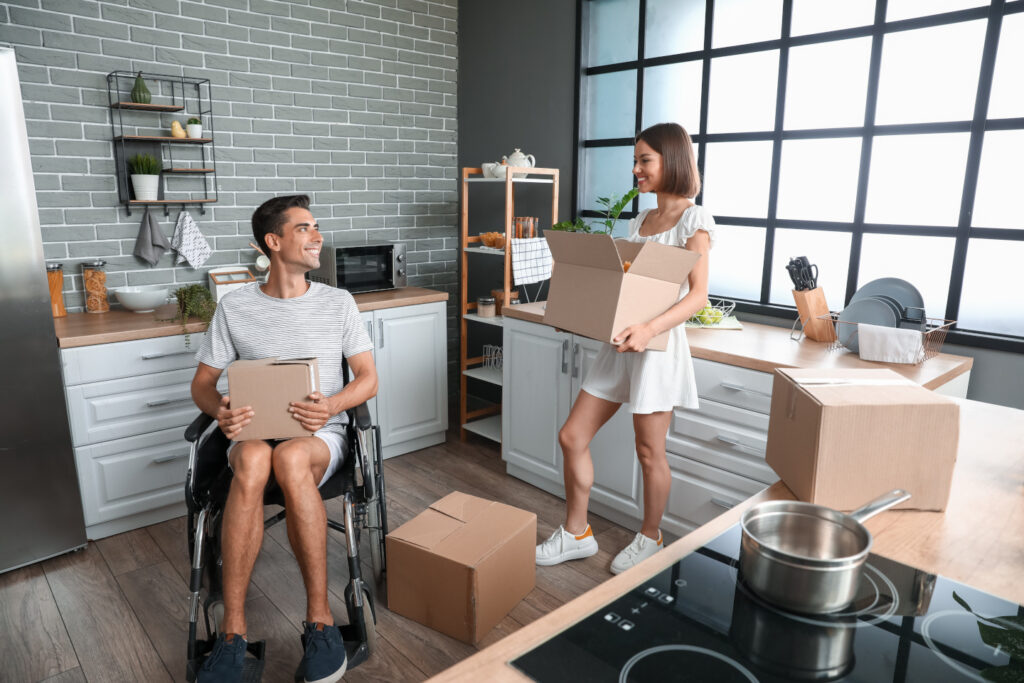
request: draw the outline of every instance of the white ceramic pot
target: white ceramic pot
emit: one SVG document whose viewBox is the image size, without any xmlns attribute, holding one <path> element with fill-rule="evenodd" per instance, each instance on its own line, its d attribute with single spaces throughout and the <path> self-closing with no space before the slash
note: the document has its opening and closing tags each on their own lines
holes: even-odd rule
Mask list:
<svg viewBox="0 0 1024 683">
<path fill-rule="evenodd" d="M 131 179 L 136 199 L 143 201 L 153 201 L 158 199 L 160 175 L 131 174 Z"/>
<path fill-rule="evenodd" d="M 187 134 L 189 138 L 203 138 L 203 129 L 202 124 L 187 124 L 186 127 Z"/>
</svg>

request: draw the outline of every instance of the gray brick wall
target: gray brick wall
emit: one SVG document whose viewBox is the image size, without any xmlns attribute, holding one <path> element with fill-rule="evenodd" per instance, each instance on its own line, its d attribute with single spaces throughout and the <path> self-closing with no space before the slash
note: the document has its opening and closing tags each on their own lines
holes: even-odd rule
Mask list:
<svg viewBox="0 0 1024 683">
<path fill-rule="evenodd" d="M 65 303 L 71 312 L 84 306 L 79 262 L 99 257 L 106 260 L 109 286 L 205 281 L 208 266 L 254 265 L 249 218 L 256 205 L 276 194 L 309 193 L 326 241 L 400 240 L 408 243 L 410 284 L 449 292 L 449 336 L 452 361 L 458 348 L 455 314 L 458 239 L 456 146 L 457 0 L 119 0 L 18 0 L 0 3 L 0 42 L 14 46 L 19 66 L 46 260 L 65 265 Z M 141 212 L 134 209 L 130 218 L 117 200 L 106 74 L 117 69 L 211 79 L 220 202 L 190 211 L 215 251 L 201 270 L 175 265 L 169 252 L 152 268 L 132 255 Z M 166 235 L 171 236 L 179 206 L 155 214 Z"/>
</svg>

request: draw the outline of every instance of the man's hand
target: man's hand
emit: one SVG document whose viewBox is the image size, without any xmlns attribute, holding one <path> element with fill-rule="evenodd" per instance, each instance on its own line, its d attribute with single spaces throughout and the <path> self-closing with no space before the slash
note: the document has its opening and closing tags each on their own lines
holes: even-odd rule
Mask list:
<svg viewBox="0 0 1024 683">
<path fill-rule="evenodd" d="M 649 323 L 645 323 L 629 326 L 613 339 L 613 343 L 618 345 L 617 351 L 620 353 L 625 352 L 641 352 L 646 350 L 648 344 L 653 337 L 656 336 L 655 331 Z"/>
<path fill-rule="evenodd" d="M 315 432 L 322 428 L 331 417 L 326 398 L 320 392 L 314 392 L 308 396 L 309 402 L 291 402 L 289 410 L 294 419 L 298 420 L 307 431 Z"/>
<path fill-rule="evenodd" d="M 230 409 L 230 397 L 226 395 L 221 398 L 217 413 L 215 417 L 222 432 L 231 440 L 240 432 L 242 428 L 251 422 L 254 412 L 250 406 L 247 406 L 235 409 Z"/>
</svg>

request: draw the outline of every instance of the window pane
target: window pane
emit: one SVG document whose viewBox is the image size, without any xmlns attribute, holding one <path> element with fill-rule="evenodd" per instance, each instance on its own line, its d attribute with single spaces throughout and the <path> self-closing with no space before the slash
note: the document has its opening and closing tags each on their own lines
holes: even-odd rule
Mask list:
<svg viewBox="0 0 1024 683">
<path fill-rule="evenodd" d="M 860 160 L 861 138 L 841 138 L 836 139 L 786 140 L 782 144 L 777 213 L 778 218 L 830 221 L 853 221 Z"/>
<path fill-rule="evenodd" d="M 597 197 L 619 197 L 632 187 L 633 147 L 624 147 L 588 148 L 584 149 L 583 200 L 580 210 L 601 210 L 597 201 Z"/>
<path fill-rule="evenodd" d="M 636 71 L 631 70 L 584 77 L 583 85 L 586 95 L 586 117 L 583 128 L 587 139 L 633 137 L 635 132 L 636 84 Z"/>
<path fill-rule="evenodd" d="M 687 62 L 644 69 L 643 128 L 662 122 L 675 122 L 680 124 L 691 134 L 698 134 L 700 117 L 702 66 L 702 62 Z"/>
<path fill-rule="evenodd" d="M 869 25 L 873 23 L 875 7 L 875 0 L 834 0 L 827 2 L 820 0 L 794 0 L 791 24 L 791 35 L 795 36 Z"/>
<path fill-rule="evenodd" d="M 712 59 L 711 68 L 708 131 L 712 133 L 763 131 L 774 130 L 775 106 L 777 94 L 778 50 L 769 51 Z"/>
<path fill-rule="evenodd" d="M 988 112 L 989 118 L 1004 118 L 1024 116 L 1024 90 L 1021 86 L 1022 74 L 1024 70 L 1024 14 L 1004 15 L 998 47 Z"/>
<path fill-rule="evenodd" d="M 988 0 L 889 0 L 886 13 L 886 21 L 894 21 L 921 16 L 932 15 L 990 4 Z"/>
<path fill-rule="evenodd" d="M 924 122 L 969 120 L 973 117 L 986 21 L 979 20 L 968 22 L 888 34 L 884 36 L 876 118 L 877 124 L 919 123 Z"/>
<path fill-rule="evenodd" d="M 1020 294 L 1024 289 L 1024 270 L 1019 266 L 1024 260 L 1024 242 L 974 239 L 969 242 L 959 314 L 958 328 L 1013 335 L 1024 336 L 1024 301 Z"/>
<path fill-rule="evenodd" d="M 1020 192 L 1024 185 L 1024 165 L 1020 162 L 1024 155 L 1024 131 L 1018 130 L 985 132 L 972 220 L 972 225 L 977 227 L 1024 228 L 1024 211 L 1021 207 Z"/>
<path fill-rule="evenodd" d="M 582 4 L 587 12 L 587 39 L 588 52 L 584 66 L 595 66 L 633 60 L 637 58 L 638 48 L 639 0 L 593 0 Z"/>
<path fill-rule="evenodd" d="M 859 286 L 883 277 L 898 277 L 911 283 L 922 293 L 925 303 L 927 317 L 943 318 L 945 313 L 955 240 L 952 238 L 870 234 L 863 235 L 859 273 L 857 282 Z"/>
<path fill-rule="evenodd" d="M 867 37 L 792 48 L 789 56 L 784 124 L 785 129 L 804 129 L 863 125 L 871 45 L 871 39 Z"/>
<path fill-rule="evenodd" d="M 715 244 L 709 256 L 709 292 L 713 296 L 759 301 L 761 285 L 765 235 L 765 228 L 732 226 L 717 224 Z"/>
<path fill-rule="evenodd" d="M 782 4 L 781 0 L 757 0 L 753 3 L 749 0 L 715 0 L 712 42 L 714 48 L 777 39 L 781 37 Z"/>
<path fill-rule="evenodd" d="M 772 145 L 770 141 L 709 143 L 706 148 L 703 204 L 715 215 L 767 218 L 767 211 L 771 165 Z"/>
<path fill-rule="evenodd" d="M 772 260 L 770 302 L 783 305 L 795 306 L 792 294 L 793 284 L 785 268 L 791 257 L 806 256 L 812 264 L 817 264 L 819 273 L 818 286 L 823 289 L 830 310 L 836 311 L 843 310 L 849 263 L 851 235 L 847 233 L 804 230 L 777 229 L 775 233 L 774 251 Z"/>
<path fill-rule="evenodd" d="M 651 57 L 695 51 L 703 49 L 705 26 L 705 0 L 647 0 L 646 11 L 645 56 Z"/>
<path fill-rule="evenodd" d="M 938 134 L 876 137 L 873 144 L 865 217 L 867 223 L 882 223 L 957 226 L 969 139 L 969 133 Z"/>
</svg>

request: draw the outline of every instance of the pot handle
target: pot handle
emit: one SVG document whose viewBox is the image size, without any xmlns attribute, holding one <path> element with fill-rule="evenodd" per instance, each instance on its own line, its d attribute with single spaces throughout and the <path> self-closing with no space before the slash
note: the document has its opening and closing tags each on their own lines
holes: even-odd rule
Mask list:
<svg viewBox="0 0 1024 683">
<path fill-rule="evenodd" d="M 873 500 L 860 508 L 849 513 L 849 516 L 858 522 L 861 523 L 873 516 L 894 506 L 910 498 L 911 494 L 905 490 L 899 489 L 895 489 Z"/>
</svg>

